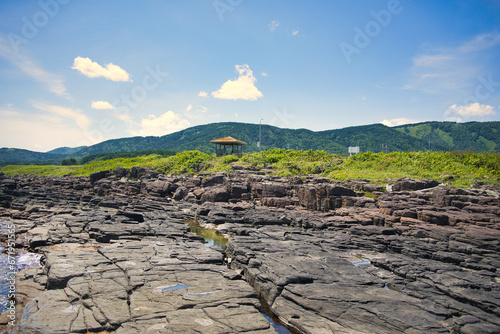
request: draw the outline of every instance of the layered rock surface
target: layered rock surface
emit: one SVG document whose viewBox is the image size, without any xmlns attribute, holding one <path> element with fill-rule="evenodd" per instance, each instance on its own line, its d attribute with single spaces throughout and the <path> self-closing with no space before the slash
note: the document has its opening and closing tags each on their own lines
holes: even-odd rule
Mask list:
<svg viewBox="0 0 500 334">
<path fill-rule="evenodd" d="M 229 174 L 168 177 L 149 170 L 133 168 L 95 174 L 88 178 L 48 178 L 20 177 L 0 180 L 0 215 L 16 224 L 17 244 L 48 253 L 44 268 L 20 277 L 21 284 L 35 286 L 16 329 L 17 333 L 78 333 L 106 331 L 120 333 L 237 333 L 241 332 L 270 333 L 274 331 L 260 313 L 257 296 L 261 297 L 284 322 L 305 333 L 500 333 L 500 214 L 498 188 L 490 187 L 464 190 L 438 185 L 431 181 L 397 180 L 392 187 L 399 191 L 385 192 L 386 187 L 361 181 L 343 183 L 315 177 L 292 178 L 288 179 L 239 170 Z M 226 250 L 230 269 L 224 262 L 225 253 L 213 247 L 205 247 L 182 221 L 194 218 L 200 223 L 232 236 Z"/>
</svg>

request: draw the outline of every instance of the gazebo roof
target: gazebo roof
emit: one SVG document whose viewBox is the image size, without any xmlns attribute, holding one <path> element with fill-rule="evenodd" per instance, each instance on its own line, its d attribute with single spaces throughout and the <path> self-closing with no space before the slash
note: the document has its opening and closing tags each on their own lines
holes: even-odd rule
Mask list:
<svg viewBox="0 0 500 334">
<path fill-rule="evenodd" d="M 212 142 L 210 143 L 225 145 L 247 145 L 247 143 L 233 138 L 233 137 L 228 136 L 228 137 L 221 138 L 209 141 Z"/>
</svg>

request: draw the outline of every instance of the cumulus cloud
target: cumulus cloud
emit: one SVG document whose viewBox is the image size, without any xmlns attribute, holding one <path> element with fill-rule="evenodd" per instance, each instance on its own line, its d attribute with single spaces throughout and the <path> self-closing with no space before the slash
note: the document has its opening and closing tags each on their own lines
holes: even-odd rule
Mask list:
<svg viewBox="0 0 500 334">
<path fill-rule="evenodd" d="M 114 106 L 109 103 L 110 102 L 104 101 L 92 101 L 91 106 L 92 109 L 103 110 L 109 110 L 114 109 Z"/>
<path fill-rule="evenodd" d="M 263 94 L 257 89 L 255 85 L 256 81 L 257 81 L 252 72 L 247 64 L 242 65 L 235 65 L 236 69 L 239 74 L 238 78 L 234 80 L 229 80 L 224 83 L 219 90 L 212 92 L 212 96 L 215 98 L 222 99 L 236 100 L 240 99 L 253 101 L 263 96 Z"/>
<path fill-rule="evenodd" d="M 190 126 L 190 122 L 188 120 L 181 118 L 181 116 L 171 111 L 168 111 L 158 117 L 154 115 L 149 115 L 141 121 L 141 128 L 137 131 L 133 131 L 133 135 L 146 136 L 161 136 L 175 132 L 186 128 Z"/>
<path fill-rule="evenodd" d="M 51 120 L 56 123 L 62 123 L 65 119 L 75 123 L 80 129 L 84 130 L 88 130 L 90 126 L 91 122 L 89 118 L 79 109 L 74 109 L 57 105 L 51 105 L 43 103 L 33 103 L 32 105 L 37 109 L 48 112 L 45 116 L 45 120 Z"/>
<path fill-rule="evenodd" d="M 200 91 L 198 94 L 199 97 L 207 97 L 208 95 L 208 93 L 204 91 Z"/>
<path fill-rule="evenodd" d="M 3 36 L 0 36 L 0 56 L 12 63 L 28 76 L 46 86 L 49 91 L 63 97 L 68 97 L 63 79 L 59 76 L 45 70 L 33 60 L 20 52 L 17 53 L 13 51 L 8 42 Z"/>
<path fill-rule="evenodd" d="M 393 118 L 395 119 L 388 120 L 384 120 L 380 122 L 380 123 L 389 127 L 391 127 L 408 124 L 418 123 L 419 121 L 407 118 Z"/>
<path fill-rule="evenodd" d="M 76 57 L 73 64 L 72 68 L 78 71 L 87 77 L 92 78 L 104 77 L 105 78 L 114 81 L 125 81 L 132 82 L 128 73 L 117 65 L 110 63 L 104 67 L 93 61 L 89 58 L 80 57 Z"/>
<path fill-rule="evenodd" d="M 458 119 L 457 116 L 475 117 L 479 117 L 496 114 L 493 106 L 480 104 L 481 103 L 472 103 L 466 106 L 460 105 L 455 104 L 451 106 L 446 110 L 445 115 L 449 117 L 449 118 Z"/>
<path fill-rule="evenodd" d="M 185 111 L 186 109 L 186 113 L 187 112 L 191 111 L 193 107 L 192 104 L 190 104 L 186 107 Z"/>
</svg>

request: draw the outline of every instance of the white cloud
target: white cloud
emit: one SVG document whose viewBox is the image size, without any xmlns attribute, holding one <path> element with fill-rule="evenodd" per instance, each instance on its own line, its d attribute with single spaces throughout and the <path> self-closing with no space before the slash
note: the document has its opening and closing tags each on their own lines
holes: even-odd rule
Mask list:
<svg viewBox="0 0 500 334">
<path fill-rule="evenodd" d="M 114 106 L 109 103 L 110 102 L 104 101 L 92 101 L 91 106 L 92 109 L 103 110 L 109 110 L 114 109 Z"/>
<path fill-rule="evenodd" d="M 478 35 L 472 40 L 465 43 L 459 47 L 458 52 L 465 53 L 481 51 L 500 44 L 500 33 L 488 33 L 486 34 Z"/>
<path fill-rule="evenodd" d="M 465 42 L 460 45 L 452 47 L 441 47 L 430 49 L 423 53 L 418 55 L 413 58 L 413 64 L 408 81 L 403 87 L 403 89 L 416 90 L 431 94 L 441 94 L 449 91 L 454 92 L 467 89 L 468 90 L 472 89 L 477 84 L 478 76 L 485 73 L 482 64 L 487 64 L 489 60 L 484 58 L 486 53 L 480 51 L 496 46 L 500 44 L 500 33 L 491 33 L 477 36 L 473 39 Z"/>
<path fill-rule="evenodd" d="M 0 116 L 3 117 L 16 117 L 20 115 L 20 113 L 11 110 L 1 109 L 0 110 Z"/>
<path fill-rule="evenodd" d="M 92 78 L 104 77 L 105 78 L 114 81 L 127 81 L 132 82 L 128 73 L 124 70 L 118 66 L 111 63 L 108 64 L 103 67 L 96 62 L 93 62 L 90 58 L 76 57 L 73 64 L 72 69 L 78 70 L 81 73 L 87 77 Z"/>
<path fill-rule="evenodd" d="M 158 117 L 154 115 L 149 115 L 141 121 L 141 128 L 136 131 L 132 131 L 132 135 L 147 136 L 161 136 L 175 132 L 186 128 L 190 126 L 190 122 L 186 119 L 182 119 L 180 115 L 178 115 L 171 111 L 168 111 L 162 115 Z"/>
<path fill-rule="evenodd" d="M 298 29 L 294 31 L 292 31 L 292 36 L 297 36 L 299 33 L 299 29 Z"/>
<path fill-rule="evenodd" d="M 192 104 L 189 104 L 185 111 L 185 116 L 192 120 L 195 119 L 203 119 L 207 117 L 203 115 L 201 114 L 205 114 L 208 110 L 208 108 L 204 106 L 200 105 L 193 106 Z"/>
<path fill-rule="evenodd" d="M 33 107 L 43 111 L 49 112 L 50 114 L 46 116 L 52 117 L 54 121 L 58 119 L 64 119 L 69 120 L 75 123 L 79 128 L 83 130 L 87 130 L 90 126 L 91 122 L 89 118 L 79 109 L 74 109 L 57 105 L 50 105 L 43 103 L 32 103 Z"/>
<path fill-rule="evenodd" d="M 234 116 L 235 118 L 239 118 L 239 114 L 236 112 L 235 111 Z"/>
<path fill-rule="evenodd" d="M 257 81 L 252 72 L 247 64 L 243 65 L 236 65 L 235 67 L 239 74 L 238 78 L 234 80 L 229 80 L 224 83 L 219 90 L 212 92 L 212 96 L 215 98 L 222 99 L 236 100 L 240 99 L 253 101 L 263 96 L 263 94 L 257 89 L 255 85 L 256 81 Z"/>
<path fill-rule="evenodd" d="M 364 95 L 361 99 L 364 101 L 368 100 L 367 99 L 366 95 L 365 97 Z"/>
<path fill-rule="evenodd" d="M 273 20 L 268 26 L 271 32 L 274 32 L 279 26 L 280 25 L 278 21 L 274 20 Z"/>
<path fill-rule="evenodd" d="M 451 106 L 446 110 L 445 115 L 450 119 L 454 119 L 458 116 L 462 116 L 479 117 L 496 114 L 493 106 L 476 103 L 472 103 L 466 106 L 460 105 L 455 104 Z"/>
<path fill-rule="evenodd" d="M 268 77 L 268 74 L 266 72 L 262 72 L 261 75 L 264 77 Z"/>
<path fill-rule="evenodd" d="M 5 38 L 0 35 L 0 56 L 6 59 L 17 67 L 23 72 L 35 80 L 45 85 L 49 91 L 60 96 L 68 97 L 63 79 L 59 76 L 49 72 L 43 69 L 30 58 L 23 54 L 14 52 Z"/>
<path fill-rule="evenodd" d="M 91 121 L 81 110 L 57 105 L 52 105 L 41 102 L 36 102 L 31 104 L 38 112 L 30 114 L 8 110 L 0 110 L 0 114 L 2 117 L 2 131 L 0 131 L 0 141 L 4 146 L 21 148 L 33 150 L 48 150 L 63 146 L 68 146 L 72 147 L 95 144 L 99 141 L 107 139 L 102 137 L 98 138 L 92 133 Z"/>
<path fill-rule="evenodd" d="M 198 94 L 199 97 L 207 97 L 208 95 L 208 93 L 204 91 L 200 91 Z"/>
<path fill-rule="evenodd" d="M 98 143 L 89 139 L 88 133 L 74 126 L 69 125 L 64 122 L 55 121 L 57 122 L 50 121 L 45 118 L 34 115 L 30 115 L 30 117 L 22 116 L 24 117 L 2 119 L 2 131 L 0 131 L 0 141 L 3 146 L 20 148 L 39 151 L 46 151 L 63 146 L 75 147 L 83 145 L 90 145 Z"/>
<path fill-rule="evenodd" d="M 135 124 L 133 120 L 132 116 L 127 113 L 116 111 L 116 108 L 114 113 L 113 111 L 113 116 L 117 119 L 122 121 L 128 125 L 130 127 L 134 126 Z"/>
<path fill-rule="evenodd" d="M 394 119 L 388 120 L 384 120 L 380 122 L 380 123 L 389 127 L 391 127 L 408 124 L 418 123 L 421 121 L 405 118 L 396 118 Z"/>
</svg>

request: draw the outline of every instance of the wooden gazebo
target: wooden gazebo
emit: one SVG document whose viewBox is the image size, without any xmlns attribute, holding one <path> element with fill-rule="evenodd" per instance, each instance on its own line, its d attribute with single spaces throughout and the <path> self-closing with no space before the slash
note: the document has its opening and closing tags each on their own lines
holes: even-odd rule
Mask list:
<svg viewBox="0 0 500 334">
<path fill-rule="evenodd" d="M 229 155 L 233 154 L 239 157 L 243 156 L 242 155 L 242 149 L 243 145 L 247 145 L 247 143 L 233 138 L 229 136 L 209 141 L 216 145 L 216 156 L 220 156 Z"/>
</svg>

